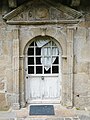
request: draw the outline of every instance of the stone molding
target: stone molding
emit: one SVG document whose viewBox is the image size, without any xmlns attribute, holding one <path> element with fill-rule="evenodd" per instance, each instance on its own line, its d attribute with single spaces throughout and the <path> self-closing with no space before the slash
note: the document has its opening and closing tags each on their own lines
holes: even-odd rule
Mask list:
<svg viewBox="0 0 90 120">
<path fill-rule="evenodd" d="M 22 25 L 20 24 L 24 25 L 22 24 L 27 25 L 33 24 L 31 25 L 36 24 L 64 24 L 62 23 L 67 24 L 67 23 L 70 24 L 77 23 L 83 15 L 79 12 L 69 7 L 63 5 L 59 3 L 60 4 L 57 4 L 49 0 L 50 1 L 44 0 L 46 1 L 41 1 L 41 3 L 37 1 L 38 2 L 31 1 L 27 2 L 13 10 L 5 15 L 4 15 L 3 19 L 7 21 L 6 22 L 7 24 L 11 24 L 16 25 L 14 24 Z"/>
<path fill-rule="evenodd" d="M 13 38 L 13 99 L 14 97 L 13 109 L 19 109 L 20 108 L 19 99 L 19 29 L 16 28 L 12 30 Z"/>
<path fill-rule="evenodd" d="M 53 25 L 58 24 L 56 25 L 61 24 L 71 24 L 69 25 L 73 24 L 77 24 L 80 20 L 78 19 L 76 20 L 57 20 L 59 21 L 54 20 L 50 20 L 38 21 L 7 21 L 6 23 L 10 25 Z"/>
</svg>

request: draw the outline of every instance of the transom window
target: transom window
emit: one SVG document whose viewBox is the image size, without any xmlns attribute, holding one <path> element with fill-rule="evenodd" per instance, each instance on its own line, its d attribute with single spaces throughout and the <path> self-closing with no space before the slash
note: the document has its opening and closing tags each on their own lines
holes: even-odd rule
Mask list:
<svg viewBox="0 0 90 120">
<path fill-rule="evenodd" d="M 27 53 L 27 57 L 28 69 L 28 74 L 58 74 L 59 72 L 59 50 L 55 43 L 53 41 L 47 40 L 37 40 L 33 42 L 29 45 Z"/>
</svg>

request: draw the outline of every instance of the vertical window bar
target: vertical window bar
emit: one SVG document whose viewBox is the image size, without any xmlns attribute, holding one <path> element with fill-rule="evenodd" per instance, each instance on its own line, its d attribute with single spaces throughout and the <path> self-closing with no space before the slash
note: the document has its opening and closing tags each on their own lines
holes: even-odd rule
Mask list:
<svg viewBox="0 0 90 120">
<path fill-rule="evenodd" d="M 51 53 L 51 75 L 52 73 L 52 51 Z M 51 40 L 51 52 L 52 50 L 52 45 L 53 45 Z"/>
</svg>

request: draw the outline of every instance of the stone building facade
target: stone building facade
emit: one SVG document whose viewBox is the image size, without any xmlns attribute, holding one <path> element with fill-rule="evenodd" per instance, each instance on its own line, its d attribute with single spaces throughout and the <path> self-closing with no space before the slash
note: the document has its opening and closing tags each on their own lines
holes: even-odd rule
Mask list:
<svg viewBox="0 0 90 120">
<path fill-rule="evenodd" d="M 57 103 L 62 105 L 66 107 L 74 107 L 82 109 L 88 108 L 90 105 L 90 11 L 87 6 L 87 9 L 81 8 L 75 9 L 62 4 L 47 0 L 27 1 L 19 5 L 14 8 L 10 8 L 7 2 L 3 1 L 0 5 L 0 110 L 7 110 L 11 108 L 18 109 L 26 106 L 26 104 L 38 103 L 42 104 L 44 103 L 53 104 Z M 46 63 L 42 62 L 46 60 Z"/>
</svg>

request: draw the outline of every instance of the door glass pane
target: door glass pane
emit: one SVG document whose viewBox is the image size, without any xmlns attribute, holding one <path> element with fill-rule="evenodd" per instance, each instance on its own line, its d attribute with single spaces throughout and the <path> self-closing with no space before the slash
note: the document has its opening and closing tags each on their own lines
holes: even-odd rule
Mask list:
<svg viewBox="0 0 90 120">
<path fill-rule="evenodd" d="M 34 42 L 33 42 L 28 46 L 34 46 Z"/>
<path fill-rule="evenodd" d="M 28 66 L 28 74 L 34 74 L 34 66 Z"/>
<path fill-rule="evenodd" d="M 42 55 L 46 56 L 50 56 L 51 54 L 51 47 L 44 47 L 42 51 L 43 52 Z"/>
<path fill-rule="evenodd" d="M 36 66 L 36 74 L 42 74 L 42 66 Z"/>
<path fill-rule="evenodd" d="M 59 57 L 52 57 L 52 63 L 55 64 L 59 64 Z"/>
<path fill-rule="evenodd" d="M 34 48 L 28 48 L 28 55 L 34 55 Z"/>
<path fill-rule="evenodd" d="M 34 57 L 28 57 L 28 65 L 34 65 Z"/>
<path fill-rule="evenodd" d="M 36 48 L 36 55 L 41 55 L 41 48 Z"/>
<path fill-rule="evenodd" d="M 42 61 L 43 65 L 47 65 L 50 66 L 51 64 L 51 56 L 46 57 L 42 58 Z"/>
<path fill-rule="evenodd" d="M 36 57 L 36 65 L 41 64 L 41 57 Z"/>
<path fill-rule="evenodd" d="M 33 42 L 30 44 L 27 52 L 28 56 L 27 62 L 29 66 L 28 69 L 28 73 L 31 74 L 43 74 L 41 73 L 48 74 L 59 73 L 59 50 L 55 43 L 53 41 L 47 40 L 46 42 L 46 38 L 44 41 L 43 39 L 41 40 L 37 41 L 39 40 Z"/>
<path fill-rule="evenodd" d="M 53 42 L 52 41 L 52 46 L 56 46 L 57 45 Z"/>
<path fill-rule="evenodd" d="M 52 73 L 59 73 L 59 66 L 52 66 Z"/>
<path fill-rule="evenodd" d="M 50 74 L 51 72 L 51 67 L 45 66 L 44 69 L 44 74 Z"/>
<path fill-rule="evenodd" d="M 57 47 L 53 47 L 52 50 L 52 55 L 58 55 L 58 48 Z"/>
</svg>

